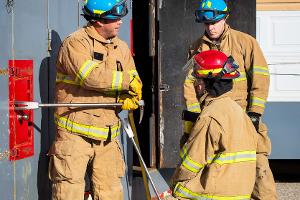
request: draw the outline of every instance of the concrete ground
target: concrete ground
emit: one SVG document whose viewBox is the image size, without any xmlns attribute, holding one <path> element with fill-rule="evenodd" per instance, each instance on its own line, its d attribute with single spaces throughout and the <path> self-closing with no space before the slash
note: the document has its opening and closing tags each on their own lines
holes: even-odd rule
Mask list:
<svg viewBox="0 0 300 200">
<path fill-rule="evenodd" d="M 300 200 L 300 182 L 285 182 L 287 183 L 281 182 L 277 182 L 276 185 L 277 186 L 278 198 L 280 200 Z"/>
</svg>

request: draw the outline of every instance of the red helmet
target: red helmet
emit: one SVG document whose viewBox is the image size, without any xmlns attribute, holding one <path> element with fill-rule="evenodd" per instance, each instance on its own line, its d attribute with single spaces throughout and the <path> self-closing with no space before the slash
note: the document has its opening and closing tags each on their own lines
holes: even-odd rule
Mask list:
<svg viewBox="0 0 300 200">
<path fill-rule="evenodd" d="M 235 62 L 232 56 L 227 57 L 223 52 L 215 50 L 209 50 L 207 51 L 203 51 L 199 53 L 194 56 L 194 76 L 197 78 L 212 78 L 229 79 L 233 79 L 239 77 L 240 73 L 237 70 L 238 66 Z"/>
</svg>

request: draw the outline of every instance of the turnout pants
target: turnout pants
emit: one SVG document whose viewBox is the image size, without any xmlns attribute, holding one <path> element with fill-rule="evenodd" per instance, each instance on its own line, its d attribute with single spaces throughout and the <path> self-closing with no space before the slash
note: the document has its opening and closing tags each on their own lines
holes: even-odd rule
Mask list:
<svg viewBox="0 0 300 200">
<path fill-rule="evenodd" d="M 108 142 L 95 140 L 70 133 L 63 129 L 58 128 L 56 139 L 49 151 L 50 158 L 49 169 L 49 176 L 52 182 L 52 200 L 83 200 L 84 198 L 85 180 L 84 179 L 87 168 L 89 165 L 93 200 L 123 200 L 123 195 L 121 179 L 125 172 L 125 166 L 119 142 L 116 138 Z"/>
<path fill-rule="evenodd" d="M 257 156 L 256 167 L 256 179 L 254 189 L 251 196 L 251 199 L 256 200 L 276 200 L 278 199 L 276 189 L 276 187 L 272 172 L 269 165 L 268 158 L 271 152 L 271 143 L 267 133 L 268 133 L 267 127 L 264 123 L 260 122 L 258 134 Z"/>
</svg>

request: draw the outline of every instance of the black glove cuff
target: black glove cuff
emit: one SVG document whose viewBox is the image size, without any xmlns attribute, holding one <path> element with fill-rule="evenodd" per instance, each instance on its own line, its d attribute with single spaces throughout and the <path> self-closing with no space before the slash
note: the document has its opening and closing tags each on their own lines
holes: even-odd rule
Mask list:
<svg viewBox="0 0 300 200">
<path fill-rule="evenodd" d="M 260 118 L 261 116 L 261 114 L 253 112 L 248 112 L 248 115 L 251 119 L 251 117 Z"/>
<path fill-rule="evenodd" d="M 199 117 L 200 113 L 197 113 L 186 110 L 183 110 L 182 115 L 182 120 L 190 121 L 195 122 L 196 122 L 198 117 Z"/>
<path fill-rule="evenodd" d="M 253 112 L 249 112 L 248 115 L 250 118 L 256 130 L 257 132 L 259 128 L 259 125 L 261 114 Z"/>
</svg>

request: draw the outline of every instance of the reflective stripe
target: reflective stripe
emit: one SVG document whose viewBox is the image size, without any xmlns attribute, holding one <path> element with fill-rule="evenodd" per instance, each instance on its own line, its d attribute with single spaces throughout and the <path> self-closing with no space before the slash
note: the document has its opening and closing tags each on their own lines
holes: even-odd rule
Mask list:
<svg viewBox="0 0 300 200">
<path fill-rule="evenodd" d="M 120 91 L 122 90 L 123 74 L 121 71 L 113 71 L 112 89 L 112 91 Z"/>
<path fill-rule="evenodd" d="M 174 189 L 174 194 L 179 197 L 187 198 L 195 200 L 249 200 L 251 195 L 246 194 L 248 195 L 230 196 L 220 196 L 216 195 L 202 194 L 193 192 L 180 184 L 181 183 L 177 183 Z"/>
<path fill-rule="evenodd" d="M 67 75 L 57 72 L 56 77 L 56 83 L 64 82 L 64 83 L 76 85 L 80 85 L 81 84 L 77 81 L 73 80 L 71 76 Z"/>
<path fill-rule="evenodd" d="M 113 138 L 117 137 L 120 133 L 120 126 L 119 124 L 115 125 L 110 128 L 101 128 L 88 125 L 80 124 L 72 121 L 68 119 L 55 114 L 55 123 L 60 127 L 68 130 L 69 131 L 87 136 L 91 136 L 95 138 L 103 139 L 107 139 L 109 135 L 109 133 L 111 134 L 111 138 Z"/>
<path fill-rule="evenodd" d="M 251 99 L 250 106 L 258 106 L 264 108 L 265 106 L 266 100 L 265 100 L 261 98 L 255 97 L 251 97 L 250 101 Z"/>
<path fill-rule="evenodd" d="M 222 68 L 218 68 L 218 69 L 203 70 L 197 70 L 197 73 L 200 74 L 206 75 L 210 73 L 214 73 L 213 74 L 221 72 Z"/>
<path fill-rule="evenodd" d="M 219 165 L 236 163 L 256 161 L 256 151 L 238 151 L 240 152 L 228 153 L 224 153 L 216 154 L 208 158 L 207 162 L 208 164 L 215 163 L 219 164 Z M 195 173 L 201 171 L 199 170 L 205 166 L 201 164 L 194 161 L 188 156 L 186 147 L 184 146 L 180 152 L 180 156 L 182 159 L 182 165 L 188 170 Z"/>
<path fill-rule="evenodd" d="M 208 163 L 213 163 L 211 162 L 218 163 L 219 165 L 235 163 L 244 162 L 256 161 L 256 151 L 239 151 L 241 152 L 229 153 L 224 153 L 218 154 L 209 159 Z"/>
<path fill-rule="evenodd" d="M 196 173 L 200 171 L 204 166 L 203 165 L 196 162 L 191 159 L 188 155 L 186 147 L 184 146 L 180 152 L 180 156 L 182 160 L 182 165 L 187 169 L 192 172 Z"/>
<path fill-rule="evenodd" d="M 192 74 L 188 74 L 190 75 L 186 76 L 185 83 L 194 83 L 196 79 Z"/>
<path fill-rule="evenodd" d="M 207 7 L 210 8 L 211 8 L 212 4 L 212 2 L 211 1 L 207 1 Z"/>
<path fill-rule="evenodd" d="M 269 71 L 267 67 L 255 66 L 253 66 L 253 73 L 255 74 L 259 74 L 269 76 Z"/>
<path fill-rule="evenodd" d="M 240 76 L 237 78 L 233 79 L 233 83 L 234 82 L 244 81 L 247 80 L 246 73 L 244 72 L 240 72 Z"/>
<path fill-rule="evenodd" d="M 95 14 L 99 14 L 99 15 L 105 12 L 106 11 L 98 10 L 93 9 L 93 13 Z"/>
<path fill-rule="evenodd" d="M 223 68 L 219 68 L 217 69 L 203 70 L 197 70 L 196 74 L 197 73 L 203 75 L 208 75 L 210 73 L 215 74 L 221 72 Z M 235 71 L 228 74 L 235 75 L 236 72 Z"/>
<path fill-rule="evenodd" d="M 200 108 L 200 103 L 198 102 L 196 103 L 187 104 L 187 110 L 192 112 L 196 112 L 200 113 L 201 109 Z"/>
<path fill-rule="evenodd" d="M 78 77 L 80 81 L 80 85 L 83 85 L 83 83 L 86 78 L 90 73 L 96 66 L 98 63 L 91 60 L 86 60 L 88 61 L 85 61 L 79 70 L 78 74 L 77 72 L 77 77 Z"/>
</svg>

